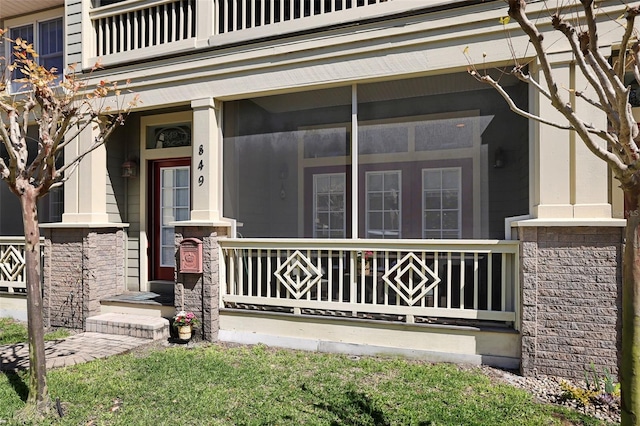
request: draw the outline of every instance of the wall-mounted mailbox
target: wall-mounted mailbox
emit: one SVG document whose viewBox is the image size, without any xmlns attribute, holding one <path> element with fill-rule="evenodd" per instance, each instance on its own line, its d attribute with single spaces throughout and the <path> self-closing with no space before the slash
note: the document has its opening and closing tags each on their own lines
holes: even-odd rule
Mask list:
<svg viewBox="0 0 640 426">
<path fill-rule="evenodd" d="M 189 273 L 198 274 L 203 272 L 203 268 L 202 241 L 195 238 L 186 238 L 180 242 L 179 251 L 179 273 Z"/>
</svg>

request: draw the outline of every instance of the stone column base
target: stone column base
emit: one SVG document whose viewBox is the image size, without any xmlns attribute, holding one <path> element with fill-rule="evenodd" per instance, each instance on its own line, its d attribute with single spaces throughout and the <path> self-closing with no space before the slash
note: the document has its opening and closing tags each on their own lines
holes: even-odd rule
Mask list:
<svg viewBox="0 0 640 426">
<path fill-rule="evenodd" d="M 621 327 L 622 247 L 624 228 L 603 226 L 525 226 L 519 228 L 521 248 L 522 323 L 521 328 L 521 373 L 527 376 L 538 374 L 551 375 L 575 379 L 583 379 L 592 362 L 600 374 L 607 368 L 613 376 L 617 375 L 620 357 Z"/>
<path fill-rule="evenodd" d="M 121 227 L 101 227 L 95 228 L 75 226 L 63 227 L 56 224 L 56 226 L 43 226 L 42 233 L 45 239 L 43 272 L 44 282 L 43 294 L 44 320 L 46 326 L 84 329 L 86 318 L 100 313 L 100 299 L 121 294 L 125 291 L 126 231 Z"/>
<path fill-rule="evenodd" d="M 180 266 L 178 258 L 176 270 L 175 305 L 177 311 L 183 310 L 187 312 L 193 312 L 201 322 L 194 335 L 208 341 L 214 341 L 218 340 L 219 322 L 219 288 L 220 284 L 219 263 L 219 249 L 218 238 L 226 237 L 229 227 L 193 225 L 175 225 L 175 232 L 176 252 L 178 252 L 181 241 L 186 238 L 196 238 L 202 241 L 203 273 L 180 273 Z"/>
</svg>

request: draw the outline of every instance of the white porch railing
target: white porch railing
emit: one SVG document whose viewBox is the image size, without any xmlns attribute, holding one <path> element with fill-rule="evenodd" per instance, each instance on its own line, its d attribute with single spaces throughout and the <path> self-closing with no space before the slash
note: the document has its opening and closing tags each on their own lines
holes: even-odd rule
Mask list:
<svg viewBox="0 0 640 426">
<path fill-rule="evenodd" d="M 215 34 L 219 34 L 283 22 L 292 21 L 315 16 L 346 11 L 387 2 L 393 0 L 216 0 L 217 29 Z"/>
<path fill-rule="evenodd" d="M 19 294 L 26 294 L 25 248 L 24 237 L 0 237 L 0 293 Z"/>
<path fill-rule="evenodd" d="M 360 19 L 372 13 L 363 13 L 363 9 L 372 10 L 371 6 L 378 6 L 384 3 L 390 4 L 392 0 L 130 0 L 92 9 L 89 14 L 93 31 L 92 37 L 83 37 L 83 43 L 89 43 L 83 50 L 88 53 L 85 63 L 92 65 L 99 57 L 104 64 L 136 60 L 157 55 L 163 55 L 194 49 L 199 40 L 202 47 L 218 43 L 217 36 L 280 24 L 279 29 L 256 33 L 252 36 L 257 38 L 326 25 L 333 25 L 355 19 Z M 238 37 L 234 37 L 225 42 L 238 42 Z M 403 10 L 408 7 L 404 5 L 398 7 Z M 389 12 L 397 10 L 389 7 Z M 248 34 L 246 39 L 253 38 Z"/>
<path fill-rule="evenodd" d="M 392 242 L 379 240 L 301 240 L 230 239 L 221 241 L 223 268 L 226 283 L 221 286 L 221 307 L 282 311 L 298 314 L 314 314 L 376 319 L 388 319 L 410 323 L 447 322 L 458 320 L 470 320 L 508 322 L 517 328 L 518 294 L 518 242 L 490 240 L 474 241 L 397 240 Z"/>
<path fill-rule="evenodd" d="M 196 34 L 196 7 L 198 0 L 163 0 L 161 1 L 151 1 L 129 2 L 99 9 L 93 13 L 91 18 L 94 31 L 96 44 L 95 49 L 98 57 L 172 43 L 195 38 Z"/>
</svg>

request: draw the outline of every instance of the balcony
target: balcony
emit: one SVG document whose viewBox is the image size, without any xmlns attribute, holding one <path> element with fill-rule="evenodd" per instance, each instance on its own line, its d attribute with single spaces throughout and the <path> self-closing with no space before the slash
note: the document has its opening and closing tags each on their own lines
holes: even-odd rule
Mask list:
<svg viewBox="0 0 640 426">
<path fill-rule="evenodd" d="M 83 52 L 90 52 L 84 60 L 85 66 L 95 63 L 99 57 L 104 66 L 190 52 L 195 49 L 220 46 L 278 37 L 397 14 L 425 7 L 421 2 L 397 0 L 129 0 L 90 9 L 91 36 L 84 38 Z M 431 1 L 428 7 L 437 7 L 456 2 Z"/>
</svg>

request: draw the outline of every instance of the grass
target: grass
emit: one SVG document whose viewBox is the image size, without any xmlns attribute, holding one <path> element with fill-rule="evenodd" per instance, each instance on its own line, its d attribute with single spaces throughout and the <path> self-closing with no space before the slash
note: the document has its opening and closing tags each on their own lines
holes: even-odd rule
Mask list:
<svg viewBox="0 0 640 426">
<path fill-rule="evenodd" d="M 24 323 L 8 318 L 0 318 L 0 345 L 20 343 L 28 340 L 27 330 Z M 56 330 L 45 334 L 44 340 L 54 340 L 61 339 L 69 335 L 68 331 L 61 329 Z"/>
<path fill-rule="evenodd" d="M 66 425 L 173 425 L 182 424 L 207 425 L 456 425 L 600 425 L 596 420 L 556 406 L 536 404 L 526 392 L 507 385 L 496 383 L 476 370 L 448 364 L 434 364 L 391 358 L 356 357 L 272 349 L 261 345 L 250 347 L 229 347 L 222 345 L 204 345 L 200 347 L 151 348 L 67 368 L 50 370 L 48 374 L 49 393 L 53 399 L 59 398 L 65 414 L 63 418 L 53 417 L 43 424 Z M 25 404 L 27 375 L 23 373 L 0 374 L 0 425 L 12 424 L 12 415 Z"/>
</svg>

